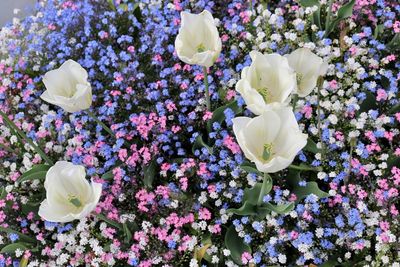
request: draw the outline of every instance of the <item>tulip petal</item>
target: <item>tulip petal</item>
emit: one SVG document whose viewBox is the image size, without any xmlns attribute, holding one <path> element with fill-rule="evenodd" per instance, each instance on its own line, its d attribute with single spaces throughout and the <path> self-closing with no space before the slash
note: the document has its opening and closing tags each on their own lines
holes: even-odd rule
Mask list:
<svg viewBox="0 0 400 267">
<path fill-rule="evenodd" d="M 46 198 L 41 204 L 39 208 L 38 214 L 39 216 L 47 221 L 54 222 L 62 222 L 60 223 L 72 221 L 74 219 L 69 212 L 69 210 L 65 210 L 64 211 L 63 206 L 55 208 L 50 206 L 47 200 Z"/>
</svg>

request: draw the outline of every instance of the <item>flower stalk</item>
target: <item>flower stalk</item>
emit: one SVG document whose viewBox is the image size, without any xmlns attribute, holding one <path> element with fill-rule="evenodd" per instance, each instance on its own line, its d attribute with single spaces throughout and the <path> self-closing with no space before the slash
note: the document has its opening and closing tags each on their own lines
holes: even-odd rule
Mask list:
<svg viewBox="0 0 400 267">
<path fill-rule="evenodd" d="M 89 110 L 87 110 L 87 112 L 88 116 L 92 118 L 95 121 L 108 133 L 112 136 L 115 137 L 115 135 L 111 129 L 101 121 L 100 121 L 96 115 Z"/>
<path fill-rule="evenodd" d="M 321 108 L 320 101 L 321 95 L 320 91 L 321 91 L 323 85 L 323 81 L 324 81 L 322 76 L 320 76 L 317 83 L 317 118 L 318 136 L 321 143 L 321 160 L 324 160 L 325 149 L 324 144 L 322 139 L 321 120 Z"/>
<path fill-rule="evenodd" d="M 209 85 L 208 80 L 207 67 L 203 67 L 204 78 L 205 90 L 206 106 L 208 111 L 212 111 L 211 108 L 210 96 L 209 91 Z"/>
</svg>

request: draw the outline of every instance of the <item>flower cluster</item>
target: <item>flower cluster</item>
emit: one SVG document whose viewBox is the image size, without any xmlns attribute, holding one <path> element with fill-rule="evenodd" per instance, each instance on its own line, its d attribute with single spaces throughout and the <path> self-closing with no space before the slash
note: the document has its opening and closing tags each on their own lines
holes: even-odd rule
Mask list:
<svg viewBox="0 0 400 267">
<path fill-rule="evenodd" d="M 304 1 L 177 0 L 171 1 L 143 0 L 139 1 L 39 0 L 33 14 L 21 20 L 15 19 L 0 31 L 0 266 L 302 266 L 400 266 L 399 244 L 400 224 L 400 101 L 398 85 L 400 77 L 399 45 L 400 35 L 400 7 L 396 0 Z"/>
</svg>

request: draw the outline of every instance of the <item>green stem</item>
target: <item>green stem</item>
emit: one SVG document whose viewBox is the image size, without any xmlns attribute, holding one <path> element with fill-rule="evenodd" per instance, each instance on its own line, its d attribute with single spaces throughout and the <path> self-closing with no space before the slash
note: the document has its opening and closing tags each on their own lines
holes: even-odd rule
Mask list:
<svg viewBox="0 0 400 267">
<path fill-rule="evenodd" d="M 96 214 L 94 213 L 98 219 L 103 221 L 115 227 L 116 228 L 120 229 L 118 230 L 123 230 L 123 226 L 119 223 L 110 219 L 108 219 L 105 215 L 98 213 L 100 214 Z"/>
<path fill-rule="evenodd" d="M 204 78 L 205 90 L 206 106 L 208 111 L 212 111 L 211 108 L 210 98 L 209 89 L 208 79 L 207 68 L 205 67 L 203 67 Z"/>
<path fill-rule="evenodd" d="M 48 157 L 47 156 L 44 151 L 39 148 L 31 139 L 26 136 L 26 134 L 17 127 L 14 122 L 12 122 L 4 112 L 0 110 L 0 114 L 6 123 L 18 133 L 22 139 L 24 139 L 41 157 L 43 159 L 50 165 L 54 165 L 53 164 L 52 160 Z"/>
<path fill-rule="evenodd" d="M 322 88 L 323 84 L 323 78 L 321 77 L 320 76 L 318 80 L 317 95 L 317 120 L 318 133 L 319 139 L 321 143 L 321 159 L 323 162 L 325 153 L 324 144 L 322 139 L 321 122 L 321 114 L 320 99 L 321 97 L 320 92 Z"/>
<path fill-rule="evenodd" d="M 268 185 L 271 180 L 271 176 L 270 178 L 269 174 L 265 173 L 264 174 L 262 186 L 260 192 L 257 203 L 259 207 L 263 202 L 264 195 L 261 192 L 265 192 L 265 189 Z"/>
<path fill-rule="evenodd" d="M 5 145 L 0 143 L 0 148 L 5 150 L 6 151 L 7 151 L 13 154 L 18 155 L 14 150 L 9 147 Z"/>
<path fill-rule="evenodd" d="M 348 168 L 346 177 L 344 177 L 344 184 L 346 185 L 350 177 L 351 173 L 351 164 L 353 156 L 353 152 L 354 148 L 356 145 L 356 140 L 355 138 L 351 138 L 350 141 L 350 147 L 349 164 L 349 168 Z"/>
<path fill-rule="evenodd" d="M 288 167 L 290 169 L 305 171 L 315 171 L 317 172 L 322 170 L 322 168 L 320 168 L 316 167 L 318 168 L 306 166 L 293 165 L 293 164 Z"/>
<path fill-rule="evenodd" d="M 330 0 L 328 4 L 329 5 L 327 17 L 326 19 L 325 30 L 326 31 L 331 21 L 332 13 L 333 0 Z M 326 35 L 326 32 L 325 33 Z"/>
<path fill-rule="evenodd" d="M 108 133 L 112 136 L 115 137 L 115 135 L 112 130 L 96 117 L 96 115 L 89 110 L 86 110 L 87 114 L 94 120 Z"/>
</svg>

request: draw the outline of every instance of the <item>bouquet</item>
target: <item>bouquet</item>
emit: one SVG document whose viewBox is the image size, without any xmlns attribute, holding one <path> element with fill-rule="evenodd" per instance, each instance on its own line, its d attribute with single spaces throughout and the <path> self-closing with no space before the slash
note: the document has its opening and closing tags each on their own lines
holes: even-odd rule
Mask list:
<svg viewBox="0 0 400 267">
<path fill-rule="evenodd" d="M 175 0 L 171 1 L 149 0 L 39 0 L 32 15 L 22 19 L 15 19 L 0 30 L 0 266 L 137 266 L 141 267 L 210 266 L 400 266 L 400 196 L 400 103 L 399 94 L 400 6 L 397 0 L 249 0 Z"/>
</svg>

